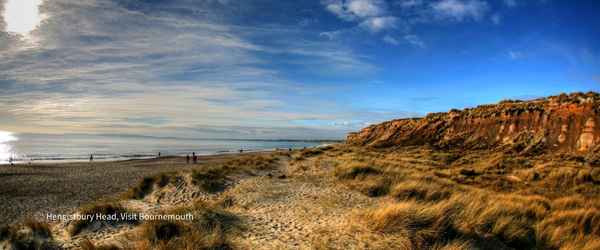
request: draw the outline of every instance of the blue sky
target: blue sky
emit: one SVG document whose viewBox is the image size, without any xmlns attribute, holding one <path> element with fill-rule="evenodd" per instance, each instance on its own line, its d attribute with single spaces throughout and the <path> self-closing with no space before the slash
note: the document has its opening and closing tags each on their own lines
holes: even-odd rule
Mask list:
<svg viewBox="0 0 600 250">
<path fill-rule="evenodd" d="M 521 0 L 324 0 L 320 1 L 214 0 L 0 0 L 0 124 L 0 130 L 22 133 L 116 133 L 173 136 L 253 138 L 342 138 L 348 132 L 380 121 L 491 103 L 510 98 L 524 99 L 577 91 L 598 91 L 600 84 L 600 3 L 595 1 Z"/>
</svg>

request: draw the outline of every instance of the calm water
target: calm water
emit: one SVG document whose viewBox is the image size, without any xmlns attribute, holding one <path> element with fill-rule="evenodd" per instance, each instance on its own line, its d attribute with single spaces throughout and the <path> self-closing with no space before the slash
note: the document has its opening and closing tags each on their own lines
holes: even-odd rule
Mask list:
<svg viewBox="0 0 600 250">
<path fill-rule="evenodd" d="M 278 148 L 299 148 L 316 146 L 323 143 L 318 142 L 288 141 L 235 140 L 195 139 L 163 138 L 102 135 L 51 135 L 15 134 L 0 131 L 0 164 L 6 164 L 11 156 L 18 162 L 50 162 L 85 161 L 89 159 L 90 154 L 94 154 L 94 160 L 112 160 L 135 159 L 155 157 L 160 151 L 162 155 L 184 155 L 194 153 L 202 155 L 239 152 L 237 150 L 253 151 L 268 150 Z"/>
</svg>

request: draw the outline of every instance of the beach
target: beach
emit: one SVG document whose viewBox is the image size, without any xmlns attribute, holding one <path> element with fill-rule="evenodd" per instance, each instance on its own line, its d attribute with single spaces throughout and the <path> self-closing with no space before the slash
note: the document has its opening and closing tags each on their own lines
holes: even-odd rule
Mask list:
<svg viewBox="0 0 600 250">
<path fill-rule="evenodd" d="M 0 165 L 0 204 L 3 204 L 0 213 L 0 225 L 7 225 L 13 222 L 32 217 L 39 219 L 45 217 L 47 213 L 62 214 L 68 214 L 80 206 L 101 199 L 107 199 L 124 192 L 141 181 L 144 177 L 164 172 L 173 172 L 203 168 L 208 164 L 212 164 L 233 159 L 241 155 L 262 154 L 269 154 L 269 152 L 254 152 L 256 153 L 233 154 L 224 154 L 204 156 L 199 156 L 198 164 L 186 164 L 186 157 L 176 157 L 170 156 L 159 158 L 136 160 L 117 161 L 62 163 L 36 164 Z"/>
</svg>

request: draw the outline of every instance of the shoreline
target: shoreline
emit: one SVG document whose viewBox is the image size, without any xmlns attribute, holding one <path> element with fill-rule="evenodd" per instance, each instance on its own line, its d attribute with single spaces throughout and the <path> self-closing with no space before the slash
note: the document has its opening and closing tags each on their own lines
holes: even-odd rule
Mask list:
<svg viewBox="0 0 600 250">
<path fill-rule="evenodd" d="M 89 157 L 84 158 L 79 158 L 65 159 L 61 158 L 32 160 L 14 160 L 14 166 L 27 166 L 39 164 L 59 164 L 82 163 L 89 163 Z M 119 156 L 103 158 L 98 158 L 95 154 L 93 162 L 101 163 L 110 162 L 116 162 L 138 160 L 144 160 L 165 158 L 168 157 L 186 157 L 186 154 L 171 154 L 161 155 L 160 158 L 156 155 L 147 155 L 136 157 Z M 273 152 L 282 151 L 287 152 L 289 148 L 268 148 L 266 149 L 249 149 L 242 152 L 236 151 L 219 151 L 211 153 L 203 153 L 201 152 L 195 154 L 198 156 L 209 156 L 232 155 L 248 153 Z M 322 147 L 336 144 L 334 143 L 325 143 L 305 148 L 313 148 Z M 5 166 L 12 166 L 6 161 L 0 161 L 0 167 Z M 293 150 L 300 150 L 304 148 L 291 148 Z"/>
</svg>

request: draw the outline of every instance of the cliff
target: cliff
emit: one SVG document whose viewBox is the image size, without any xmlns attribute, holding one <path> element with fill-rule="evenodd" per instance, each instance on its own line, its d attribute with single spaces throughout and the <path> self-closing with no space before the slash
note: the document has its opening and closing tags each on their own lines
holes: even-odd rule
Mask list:
<svg viewBox="0 0 600 250">
<path fill-rule="evenodd" d="M 454 110 L 444 113 L 432 113 L 423 118 L 398 119 L 367 127 L 358 132 L 350 133 L 347 138 L 347 143 L 355 145 L 378 147 L 429 145 L 440 148 L 487 149 L 502 147 L 511 149 L 521 153 L 547 152 L 548 151 L 582 153 L 599 150 L 597 146 L 600 142 L 600 131 L 597 127 L 600 121 L 600 94 L 591 92 L 583 93 L 564 94 L 527 101 L 517 101 L 507 100 L 494 105 L 482 105 L 475 108 L 460 110 Z"/>
</svg>

